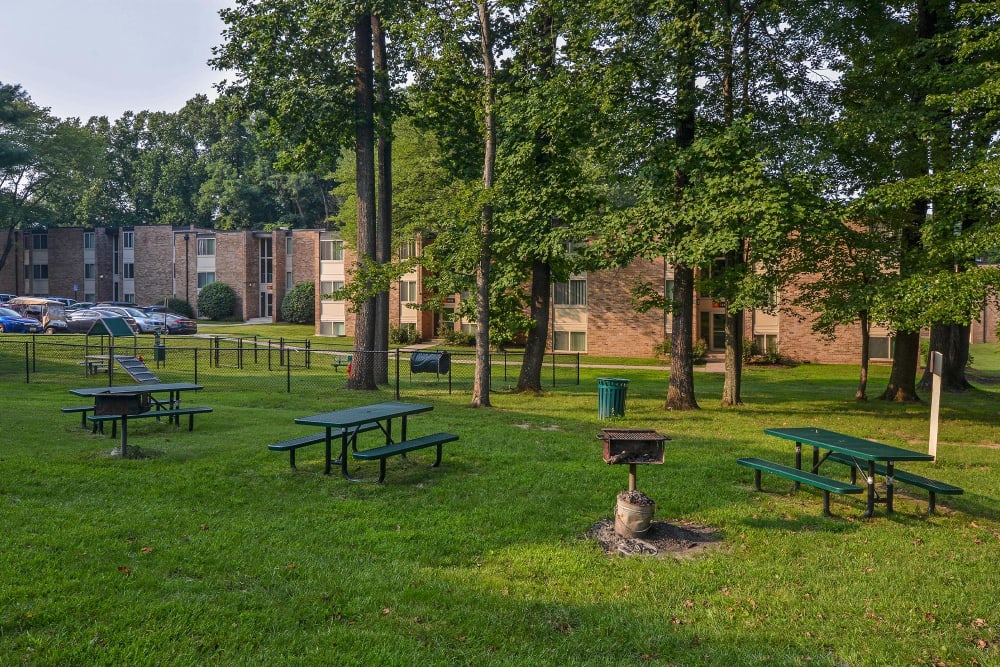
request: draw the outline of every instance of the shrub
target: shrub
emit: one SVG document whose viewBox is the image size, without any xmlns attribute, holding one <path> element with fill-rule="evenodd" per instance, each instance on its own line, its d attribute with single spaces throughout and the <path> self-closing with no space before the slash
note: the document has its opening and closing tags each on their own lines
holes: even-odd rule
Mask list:
<svg viewBox="0 0 1000 667">
<path fill-rule="evenodd" d="M 450 345 L 471 347 L 475 345 L 475 336 L 452 328 L 448 325 L 443 325 L 439 331 L 439 335 L 445 343 Z"/>
<path fill-rule="evenodd" d="M 201 289 L 197 302 L 199 312 L 204 316 L 212 320 L 224 320 L 233 314 L 235 302 L 235 292 L 230 286 L 222 282 L 213 282 Z"/>
<path fill-rule="evenodd" d="M 169 312 L 175 313 L 192 319 L 196 316 L 194 310 L 189 302 L 183 299 L 175 297 L 173 297 L 166 300 L 166 304 L 165 305 Z"/>
<path fill-rule="evenodd" d="M 290 323 L 305 324 L 315 324 L 315 283 L 310 281 L 297 284 L 287 293 L 282 301 L 280 312 L 283 320 Z"/>
<path fill-rule="evenodd" d="M 666 338 L 661 342 L 654 345 L 652 349 L 653 353 L 656 358 L 665 360 L 670 358 L 672 347 L 672 341 L 670 338 Z"/>
<path fill-rule="evenodd" d="M 707 342 L 701 339 L 697 339 L 692 345 L 692 362 L 696 365 L 702 365 L 707 362 L 708 346 Z"/>
<path fill-rule="evenodd" d="M 390 326 L 389 331 L 389 341 L 394 344 L 405 344 L 420 343 L 420 338 L 415 327 L 411 326 Z"/>
</svg>

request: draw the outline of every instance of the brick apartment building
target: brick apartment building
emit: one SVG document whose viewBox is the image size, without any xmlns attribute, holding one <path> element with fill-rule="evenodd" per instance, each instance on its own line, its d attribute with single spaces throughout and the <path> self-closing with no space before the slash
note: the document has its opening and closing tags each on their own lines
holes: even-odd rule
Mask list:
<svg viewBox="0 0 1000 667">
<path fill-rule="evenodd" d="M 176 296 L 196 306 L 199 289 L 218 280 L 232 287 L 236 295 L 235 315 L 243 319 L 280 320 L 280 305 L 287 291 L 302 281 L 316 282 L 316 333 L 325 336 L 353 336 L 355 319 L 344 301 L 324 298 L 347 283 L 356 256 L 337 232 L 318 230 L 233 231 L 148 225 L 131 228 L 57 228 L 15 232 L 14 249 L 0 275 L 0 292 L 36 296 L 67 296 L 83 301 L 126 301 L 146 305 Z M 642 260 L 620 269 L 587 272 L 554 285 L 549 349 L 612 356 L 651 357 L 655 346 L 671 335 L 671 316 L 660 309 L 638 314 L 629 301 L 632 286 L 644 281 L 671 292 L 673 283 L 672 269 L 664 262 Z M 856 363 L 860 357 L 860 329 L 856 326 L 840 327 L 834 340 L 825 340 L 812 333 L 813 314 L 791 309 L 779 298 L 780 309 L 772 313 L 760 309 L 746 313 L 745 331 L 763 348 L 776 350 L 789 359 L 822 363 Z M 421 267 L 402 276 L 390 291 L 390 325 L 413 328 L 423 341 L 435 337 L 443 322 L 472 334 L 476 326 L 455 316 L 462 295 L 447 297 L 439 313 L 412 308 L 428 299 Z M 725 305 L 704 294 L 695 294 L 695 337 L 707 342 L 710 353 L 724 350 Z M 997 342 L 997 306 L 989 305 L 971 329 L 972 342 Z M 891 359 L 892 341 L 887 330 L 872 328 L 872 356 L 875 361 Z M 418 237 L 403 244 L 398 251 L 401 261 L 419 255 L 423 240 Z"/>
</svg>

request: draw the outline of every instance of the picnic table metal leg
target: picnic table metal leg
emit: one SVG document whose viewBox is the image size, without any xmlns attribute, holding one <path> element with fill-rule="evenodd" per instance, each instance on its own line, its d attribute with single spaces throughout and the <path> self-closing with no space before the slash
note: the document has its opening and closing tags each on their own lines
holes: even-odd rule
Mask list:
<svg viewBox="0 0 1000 667">
<path fill-rule="evenodd" d="M 121 429 L 120 450 L 122 459 L 127 458 L 127 415 L 121 415 Z"/>
<path fill-rule="evenodd" d="M 802 442 L 796 442 L 795 451 L 795 465 L 797 469 L 802 470 Z M 797 491 L 799 488 L 799 482 L 795 481 L 793 484 L 793 491 Z"/>
<path fill-rule="evenodd" d="M 893 512 L 893 500 L 894 482 L 893 478 L 894 474 L 894 464 L 892 460 L 886 460 L 886 483 L 887 487 L 886 492 L 886 508 L 887 514 Z"/>
<path fill-rule="evenodd" d="M 868 461 L 868 466 L 866 482 L 867 484 L 867 499 L 866 510 L 864 514 L 866 518 L 872 517 L 874 513 L 875 495 L 875 461 Z"/>
<path fill-rule="evenodd" d="M 326 432 L 325 445 L 325 465 L 324 474 L 329 475 L 331 470 L 332 456 L 332 445 L 331 438 L 332 440 L 331 427 L 326 427 L 325 432 Z"/>
</svg>

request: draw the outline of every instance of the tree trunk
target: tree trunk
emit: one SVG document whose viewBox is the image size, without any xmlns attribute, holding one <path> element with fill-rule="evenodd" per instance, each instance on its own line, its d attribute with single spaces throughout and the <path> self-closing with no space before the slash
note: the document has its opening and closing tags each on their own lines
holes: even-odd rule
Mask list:
<svg viewBox="0 0 1000 667">
<path fill-rule="evenodd" d="M 727 311 L 725 325 L 726 348 L 725 353 L 725 375 L 722 402 L 722 406 L 735 406 L 742 405 L 741 392 L 743 342 L 744 325 L 744 311 Z"/>
<path fill-rule="evenodd" d="M 859 311 L 859 316 L 861 331 L 861 364 L 858 389 L 856 391 L 855 399 L 861 401 L 867 400 L 867 387 L 870 359 L 870 325 L 869 314 L 867 310 Z"/>
<path fill-rule="evenodd" d="M 493 207 L 488 195 L 493 190 L 496 155 L 495 100 L 496 95 L 494 73 L 495 67 L 490 19 L 488 3 L 484 0 L 478 0 L 477 5 L 481 35 L 481 53 L 484 69 L 484 154 L 483 187 L 487 194 L 487 202 L 481 207 L 480 244 L 476 275 L 477 330 L 476 335 L 476 357 L 472 403 L 474 407 L 490 407 L 491 371 L 489 339 L 490 315 L 489 311 L 490 273 L 492 258 L 492 241 Z"/>
<path fill-rule="evenodd" d="M 963 392 L 972 387 L 967 378 L 966 373 L 969 357 L 969 325 L 934 325 L 931 329 L 929 352 L 941 352 L 943 359 L 941 374 L 941 387 L 943 391 L 954 392 Z M 928 362 L 918 388 L 922 390 L 930 390 L 932 386 L 933 376 Z"/>
<path fill-rule="evenodd" d="M 535 325 L 528 332 L 523 361 L 517 385 L 517 391 L 541 392 L 541 373 L 544 360 L 550 317 L 551 289 L 551 267 L 549 263 L 535 258 L 532 269 L 530 316 Z"/>
<path fill-rule="evenodd" d="M 376 228 L 373 99 L 372 20 L 369 12 L 356 17 L 355 28 L 355 97 L 357 222 L 357 249 L 360 268 L 366 275 L 369 271 L 375 259 L 375 236 Z M 354 350 L 351 373 L 346 386 L 351 389 L 375 390 L 373 354 L 375 338 L 375 296 L 368 296 L 358 308 L 356 323 Z M 371 294 L 370 279 L 364 289 L 367 296 Z"/>
<path fill-rule="evenodd" d="M 377 143 L 377 187 L 376 262 L 380 267 L 391 263 L 392 228 L 391 121 L 386 45 L 386 38 L 378 15 L 372 15 L 372 24 L 374 48 L 374 67 Z M 389 315 L 390 311 L 388 289 L 377 294 L 374 338 L 375 362 L 373 373 L 375 384 L 388 384 Z"/>
<path fill-rule="evenodd" d="M 692 343 L 693 329 L 694 270 L 684 265 L 674 265 L 674 297 L 673 324 L 671 336 L 671 366 L 666 404 L 667 410 L 690 410 L 699 408 L 695 397 L 693 375 Z"/>
<path fill-rule="evenodd" d="M 667 410 L 684 410 L 699 409 L 694 393 L 692 347 L 694 308 L 694 269 L 684 264 L 678 264 L 674 266 L 675 293 L 671 342 L 671 368 L 666 405 Z M 696 127 L 696 114 L 698 105 L 695 30 L 699 3 L 695 0 L 686 0 L 680 8 L 680 18 L 687 32 L 679 37 L 675 61 L 677 84 L 676 103 L 676 121 L 674 142 L 677 149 L 682 152 L 691 147 L 695 139 Z M 679 169 L 674 175 L 675 196 L 679 203 L 682 199 L 689 180 L 687 173 Z"/>
<path fill-rule="evenodd" d="M 883 400 L 898 402 L 915 402 L 920 400 L 916 393 L 915 382 L 917 363 L 919 359 L 919 346 L 920 340 L 919 331 L 912 332 L 898 332 L 895 337 L 895 350 L 889 383 L 882 396 Z"/>
</svg>

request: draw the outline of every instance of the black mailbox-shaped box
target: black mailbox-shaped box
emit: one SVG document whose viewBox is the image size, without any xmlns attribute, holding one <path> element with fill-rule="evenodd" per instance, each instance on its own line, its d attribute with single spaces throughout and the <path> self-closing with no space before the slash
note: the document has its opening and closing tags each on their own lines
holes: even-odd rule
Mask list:
<svg viewBox="0 0 1000 667">
<path fill-rule="evenodd" d="M 117 394 L 95 394 L 95 415 L 132 415 L 144 413 L 149 410 L 149 395 L 145 393 L 121 393 Z"/>
<path fill-rule="evenodd" d="M 420 351 L 411 353 L 410 362 L 410 369 L 412 373 L 428 373 L 447 374 L 450 369 L 450 354 L 447 352 L 435 352 Z"/>
</svg>

